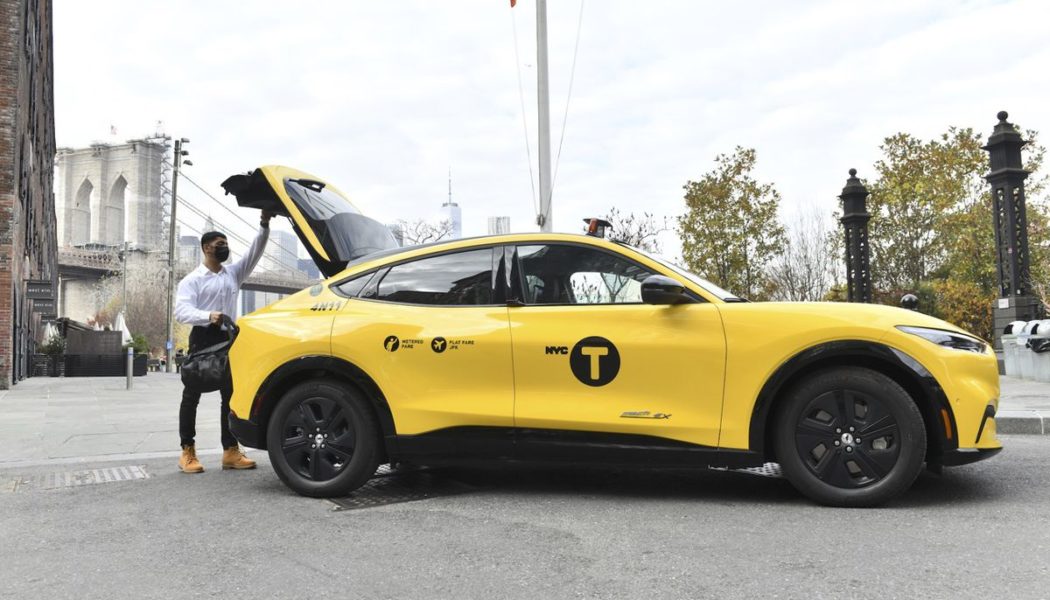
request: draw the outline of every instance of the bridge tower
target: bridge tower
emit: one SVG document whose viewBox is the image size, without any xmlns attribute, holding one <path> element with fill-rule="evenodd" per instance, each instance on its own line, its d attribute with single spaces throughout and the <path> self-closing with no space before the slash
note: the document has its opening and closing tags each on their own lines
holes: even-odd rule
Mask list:
<svg viewBox="0 0 1050 600">
<path fill-rule="evenodd" d="M 167 240 L 164 227 L 165 205 L 162 188 L 162 177 L 167 149 L 163 141 L 145 140 L 130 140 L 122 144 L 93 144 L 86 148 L 61 148 L 57 151 L 55 187 L 58 240 L 60 246 L 83 246 L 87 243 L 118 247 L 126 240 L 136 249 L 146 251 L 163 249 Z"/>
</svg>

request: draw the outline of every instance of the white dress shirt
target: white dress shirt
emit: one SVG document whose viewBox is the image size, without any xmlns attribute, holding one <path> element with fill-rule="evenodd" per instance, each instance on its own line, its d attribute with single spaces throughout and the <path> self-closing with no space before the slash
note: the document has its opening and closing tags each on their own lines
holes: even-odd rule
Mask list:
<svg viewBox="0 0 1050 600">
<path fill-rule="evenodd" d="M 213 272 L 203 263 L 189 273 L 180 281 L 177 292 L 174 316 L 178 322 L 195 326 L 207 326 L 211 324 L 210 313 L 218 311 L 236 321 L 236 305 L 238 290 L 260 260 L 268 239 L 269 227 L 262 227 L 248 250 L 241 259 L 227 266 L 220 266 L 219 272 Z"/>
</svg>

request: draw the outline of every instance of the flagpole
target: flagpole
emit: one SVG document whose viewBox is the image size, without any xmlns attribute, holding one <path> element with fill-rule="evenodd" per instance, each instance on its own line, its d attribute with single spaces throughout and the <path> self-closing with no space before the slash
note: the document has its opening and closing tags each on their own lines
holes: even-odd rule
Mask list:
<svg viewBox="0 0 1050 600">
<path fill-rule="evenodd" d="M 543 232 L 552 232 L 550 134 L 548 56 L 547 41 L 546 0 L 537 0 L 537 84 L 538 106 L 538 161 L 540 196 L 540 212 L 537 216 L 537 223 Z"/>
</svg>

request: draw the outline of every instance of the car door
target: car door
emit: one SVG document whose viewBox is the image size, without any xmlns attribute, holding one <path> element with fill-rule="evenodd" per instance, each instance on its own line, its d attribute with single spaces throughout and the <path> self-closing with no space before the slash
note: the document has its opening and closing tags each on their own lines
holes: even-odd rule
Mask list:
<svg viewBox="0 0 1050 600">
<path fill-rule="evenodd" d="M 489 433 L 497 429 L 508 442 L 513 422 L 513 398 L 511 346 L 506 303 L 495 296 L 493 263 L 501 264 L 501 256 L 491 247 L 446 252 L 405 261 L 337 284 L 344 294 L 351 297 L 335 318 L 332 331 L 332 354 L 362 368 L 377 383 L 391 409 L 400 445 L 411 442 L 401 436 L 430 436 L 454 443 L 456 437 L 476 439 L 481 427 Z"/>
<path fill-rule="evenodd" d="M 621 434 L 653 437 L 709 447 L 718 446 L 723 391 L 725 341 L 718 307 L 697 297 L 698 302 L 673 306 L 648 305 L 641 302 L 641 281 L 657 271 L 604 248 L 583 244 L 552 243 L 517 246 L 511 278 L 521 295 L 521 306 L 510 306 L 509 318 L 513 338 L 516 425 L 524 442 L 530 435 L 551 436 L 559 432 L 607 434 L 604 438 L 618 444 L 650 445 L 652 438 L 624 437 Z M 601 442 L 603 435 L 590 435 L 587 440 Z"/>
</svg>

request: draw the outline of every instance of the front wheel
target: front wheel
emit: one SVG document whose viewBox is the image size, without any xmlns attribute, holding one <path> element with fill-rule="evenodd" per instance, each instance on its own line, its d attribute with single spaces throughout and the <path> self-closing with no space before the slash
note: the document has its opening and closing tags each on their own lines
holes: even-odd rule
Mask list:
<svg viewBox="0 0 1050 600">
<path fill-rule="evenodd" d="M 908 393 L 889 377 L 869 369 L 854 367 L 843 367 L 816 373 L 790 391 L 776 415 L 774 447 L 778 461 L 788 479 L 801 493 L 822 504 L 845 507 L 868 507 L 882 504 L 900 495 L 910 487 L 921 470 L 926 450 L 926 433 L 921 413 Z"/>
<path fill-rule="evenodd" d="M 364 484 L 376 471 L 380 454 L 377 423 L 364 397 L 357 389 L 329 379 L 319 379 L 306 382 L 291 389 L 279 400 L 269 421 L 267 431 L 267 445 L 271 463 L 280 479 L 294 491 L 304 496 L 325 498 L 345 495 Z"/>
</svg>

